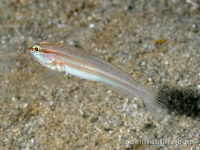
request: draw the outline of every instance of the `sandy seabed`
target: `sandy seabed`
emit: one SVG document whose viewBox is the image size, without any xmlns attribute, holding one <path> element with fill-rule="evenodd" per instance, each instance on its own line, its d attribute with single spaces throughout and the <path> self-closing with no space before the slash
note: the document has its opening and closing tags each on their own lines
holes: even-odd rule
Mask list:
<svg viewBox="0 0 200 150">
<path fill-rule="evenodd" d="M 55 150 L 60 149 L 116 149 L 145 149 L 152 150 L 156 149 L 177 150 L 187 149 L 194 150 L 200 149 L 200 49 L 200 4 L 198 0 L 151 0 L 147 1 L 141 0 L 81 0 L 67 1 L 61 0 L 57 1 L 37 0 L 30 1 L 26 0 L 0 0 L 0 7 L 0 114 L 0 149 L 18 149 L 22 150 L 35 149 Z M 125 96 L 114 92 L 102 84 L 79 79 L 70 75 L 62 74 L 56 79 L 47 77 L 47 70 L 32 58 L 27 48 L 43 39 L 66 43 L 74 46 L 108 61 L 119 67 L 141 83 L 158 89 L 163 96 L 163 101 L 167 101 L 167 115 L 158 121 L 152 118 L 141 100 L 134 97 Z"/>
</svg>

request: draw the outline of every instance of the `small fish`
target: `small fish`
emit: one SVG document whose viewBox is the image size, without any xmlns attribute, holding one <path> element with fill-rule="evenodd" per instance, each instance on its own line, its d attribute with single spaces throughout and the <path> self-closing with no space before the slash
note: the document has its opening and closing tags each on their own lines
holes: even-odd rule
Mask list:
<svg viewBox="0 0 200 150">
<path fill-rule="evenodd" d="M 148 109 L 154 117 L 158 117 L 163 116 L 166 112 L 166 106 L 164 102 L 156 95 L 158 93 L 144 85 L 139 83 L 117 67 L 108 62 L 96 57 L 89 54 L 75 47 L 66 44 L 53 42 L 46 41 L 41 41 L 29 48 L 30 51 L 34 59 L 41 63 L 43 65 L 53 70 L 56 70 L 61 72 L 65 72 L 81 78 L 89 80 L 103 83 L 112 89 L 121 93 L 131 96 L 135 96 L 142 99 Z"/>
</svg>

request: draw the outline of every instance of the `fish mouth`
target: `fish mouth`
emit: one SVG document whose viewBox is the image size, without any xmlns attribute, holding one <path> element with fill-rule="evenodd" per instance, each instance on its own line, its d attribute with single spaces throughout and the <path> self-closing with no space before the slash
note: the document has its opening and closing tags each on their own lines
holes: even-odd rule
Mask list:
<svg viewBox="0 0 200 150">
<path fill-rule="evenodd" d="M 33 47 L 29 47 L 28 49 L 32 51 L 33 49 Z"/>
</svg>

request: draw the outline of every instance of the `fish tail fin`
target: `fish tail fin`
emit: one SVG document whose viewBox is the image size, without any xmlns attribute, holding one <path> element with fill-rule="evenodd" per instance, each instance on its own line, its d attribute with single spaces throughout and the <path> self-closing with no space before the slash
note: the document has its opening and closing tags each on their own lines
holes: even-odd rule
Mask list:
<svg viewBox="0 0 200 150">
<path fill-rule="evenodd" d="M 155 90 L 150 88 L 143 85 L 142 85 L 143 87 L 141 88 L 145 89 L 145 95 L 144 93 L 141 97 L 146 106 L 146 107 L 150 112 L 152 114 L 153 118 L 157 120 L 157 119 L 161 119 L 163 117 L 167 115 L 167 105 L 168 105 L 166 100 L 165 99 L 164 95 L 163 95 L 158 91 L 160 90 Z"/>
</svg>

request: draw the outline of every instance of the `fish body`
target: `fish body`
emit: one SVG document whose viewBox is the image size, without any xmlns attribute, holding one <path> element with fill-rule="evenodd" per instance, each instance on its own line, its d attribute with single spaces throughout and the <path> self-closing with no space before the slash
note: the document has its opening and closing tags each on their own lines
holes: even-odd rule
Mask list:
<svg viewBox="0 0 200 150">
<path fill-rule="evenodd" d="M 142 99 L 145 104 L 147 108 L 152 114 L 152 115 L 156 117 L 161 115 L 164 113 L 165 105 L 160 100 L 157 96 L 155 91 L 152 90 L 148 87 L 144 85 L 139 83 L 123 71 L 117 67 L 106 61 L 89 54 L 75 47 L 66 44 L 46 41 L 41 41 L 29 48 L 33 57 L 34 58 L 43 65 L 53 70 L 57 70 L 61 72 L 65 72 L 72 75 L 85 79 L 92 81 L 99 82 L 103 83 L 114 90 L 127 95 L 134 96 Z"/>
</svg>

